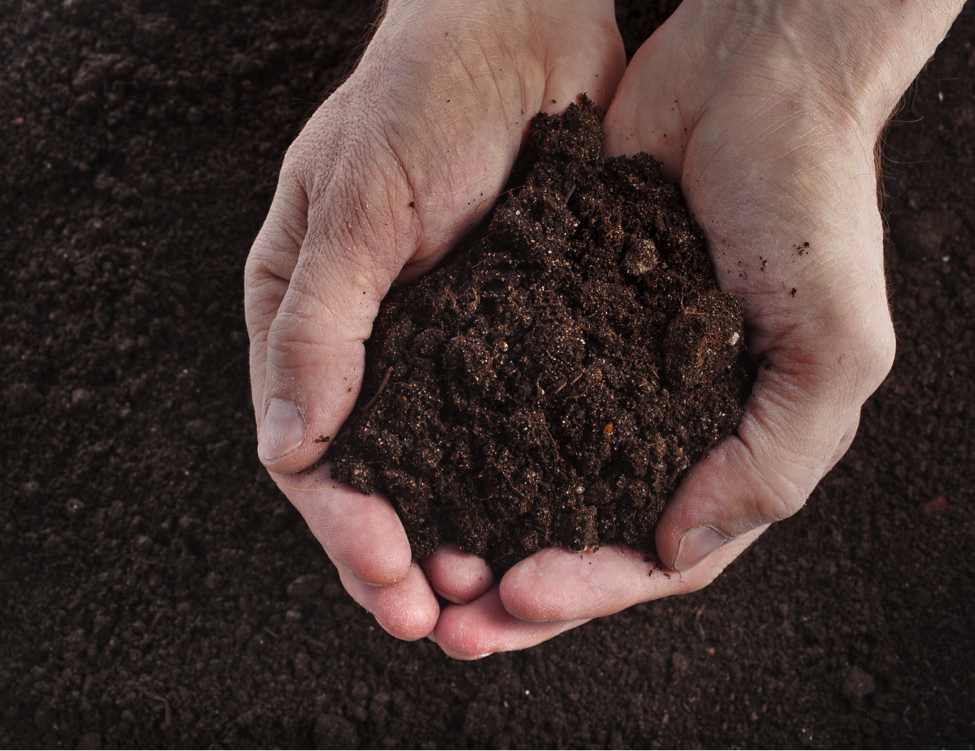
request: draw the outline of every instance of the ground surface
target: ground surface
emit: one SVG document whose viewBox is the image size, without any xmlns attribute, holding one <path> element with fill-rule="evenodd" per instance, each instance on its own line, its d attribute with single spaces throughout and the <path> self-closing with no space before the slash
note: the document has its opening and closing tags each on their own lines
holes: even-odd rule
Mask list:
<svg viewBox="0 0 975 751">
<path fill-rule="evenodd" d="M 889 271 L 900 349 L 892 375 L 865 409 L 858 441 L 797 517 L 777 526 L 709 589 L 688 598 L 648 604 L 585 627 L 528 652 L 467 664 L 448 661 L 432 643 L 395 643 L 344 595 L 323 553 L 255 461 L 240 277 L 246 252 L 269 204 L 279 158 L 322 90 L 335 82 L 366 33 L 370 7 L 338 11 L 314 2 L 103 2 L 96 0 L 0 0 L 0 263 L 0 746 L 191 745 L 546 745 L 971 746 L 975 741 L 975 511 L 972 426 L 975 415 L 975 10 L 971 4 L 918 85 L 888 138 Z M 630 52 L 662 18 L 668 2 L 621 4 L 620 17 Z"/>
</svg>

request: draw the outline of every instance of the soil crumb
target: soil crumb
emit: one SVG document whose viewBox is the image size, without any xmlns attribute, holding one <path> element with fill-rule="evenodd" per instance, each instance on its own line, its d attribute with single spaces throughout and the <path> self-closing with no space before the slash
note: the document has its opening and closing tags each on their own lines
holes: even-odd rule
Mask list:
<svg viewBox="0 0 975 751">
<path fill-rule="evenodd" d="M 366 493 L 383 490 L 398 509 L 417 560 L 449 541 L 486 558 L 499 573 L 542 547 L 567 546 L 576 552 L 618 541 L 652 553 L 655 526 L 664 504 L 691 463 L 735 428 L 750 388 L 752 370 L 745 351 L 742 306 L 733 296 L 719 291 L 700 228 L 691 220 L 678 188 L 663 181 L 660 165 L 647 155 L 603 159 L 600 112 L 584 95 L 561 116 L 538 114 L 532 121 L 524 177 L 497 208 L 484 234 L 459 248 L 442 266 L 412 286 L 391 292 L 384 301 L 367 349 L 367 368 L 359 403 L 329 449 L 333 477 Z"/>
</svg>

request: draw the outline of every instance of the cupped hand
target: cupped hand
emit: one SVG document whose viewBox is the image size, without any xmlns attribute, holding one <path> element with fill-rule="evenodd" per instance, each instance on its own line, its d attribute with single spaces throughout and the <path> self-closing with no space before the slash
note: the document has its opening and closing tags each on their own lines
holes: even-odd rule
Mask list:
<svg viewBox="0 0 975 751">
<path fill-rule="evenodd" d="M 584 555 L 557 548 L 543 550 L 516 565 L 501 580 L 497 595 L 444 611 L 434 635 L 447 652 L 463 658 L 525 647 L 593 618 L 614 613 L 639 602 L 699 590 L 710 582 L 769 526 L 799 510 L 818 482 L 847 451 L 857 430 L 861 406 L 890 371 L 895 347 L 886 294 L 874 148 L 885 119 L 941 36 L 927 24 L 928 42 L 885 49 L 879 27 L 874 38 L 862 38 L 870 17 L 850 18 L 852 11 L 830 2 L 741 3 L 689 0 L 643 45 L 630 64 L 604 121 L 608 155 L 648 152 L 663 163 L 667 177 L 679 182 L 693 214 L 704 230 L 721 288 L 738 296 L 745 308 L 749 349 L 761 366 L 739 427 L 688 472 L 661 518 L 655 539 L 663 570 L 634 550 L 612 545 Z M 941 15 L 941 35 L 952 17 Z"/>
<path fill-rule="evenodd" d="M 406 283 L 433 267 L 487 212 L 502 189 L 525 138 L 528 121 L 538 110 L 560 111 L 584 90 L 598 103 L 609 103 L 626 63 L 610 0 L 494 0 L 477 4 L 459 0 L 393 0 L 353 75 L 319 108 L 286 155 L 268 217 L 248 257 L 245 274 L 245 307 L 251 347 L 252 394 L 257 418 L 259 455 L 277 484 L 297 508 L 338 569 L 345 587 L 391 634 L 404 639 L 422 638 L 433 630 L 440 612 L 434 590 L 451 602 L 477 601 L 482 610 L 499 600 L 486 564 L 445 545 L 421 568 L 413 562 L 404 529 L 389 502 L 378 495 L 366 496 L 332 481 L 326 464 L 310 474 L 356 402 L 364 370 L 364 345 L 383 297 L 393 284 Z"/>
</svg>

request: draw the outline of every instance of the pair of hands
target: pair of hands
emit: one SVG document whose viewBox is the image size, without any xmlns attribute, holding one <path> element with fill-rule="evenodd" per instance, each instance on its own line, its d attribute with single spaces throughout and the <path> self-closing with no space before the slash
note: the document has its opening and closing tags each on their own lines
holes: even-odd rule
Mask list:
<svg viewBox="0 0 975 751">
<path fill-rule="evenodd" d="M 467 659 L 532 646 L 579 624 L 640 602 L 704 588 L 773 522 L 792 515 L 853 441 L 862 404 L 888 373 L 895 350 L 886 298 L 874 147 L 884 120 L 954 17 L 937 20 L 912 8 L 818 0 L 739 3 L 735 0 L 689 0 L 643 45 L 627 68 L 611 0 L 393 0 L 354 74 L 316 112 L 284 159 L 277 192 L 246 267 L 246 307 L 260 457 L 334 562 L 348 592 L 393 635 L 406 640 L 429 636 L 450 656 Z M 315 437 L 335 435 L 356 402 L 364 367 L 364 347 L 381 300 L 393 284 L 407 284 L 435 266 L 488 212 L 505 183 L 536 111 L 562 111 L 582 91 L 605 109 L 606 154 L 648 152 L 664 163 L 667 177 L 678 182 L 706 236 L 722 289 L 736 294 L 744 303 L 751 353 L 763 364 L 738 430 L 689 471 L 659 522 L 656 538 L 660 559 L 679 576 L 655 572 L 639 552 L 612 545 L 584 556 L 561 549 L 545 549 L 516 565 L 497 583 L 486 563 L 447 544 L 419 564 L 413 563 L 406 535 L 389 500 L 335 484 L 326 465 L 314 473 L 296 474 L 317 462 L 327 447 Z M 864 40 L 876 13 L 884 13 L 883 27 L 914 24 L 914 41 L 897 44 L 882 30 Z"/>
</svg>

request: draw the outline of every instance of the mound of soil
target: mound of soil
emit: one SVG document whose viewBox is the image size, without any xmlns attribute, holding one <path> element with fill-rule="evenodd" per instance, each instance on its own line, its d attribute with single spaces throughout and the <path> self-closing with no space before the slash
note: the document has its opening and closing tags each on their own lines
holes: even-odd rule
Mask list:
<svg viewBox="0 0 975 751">
<path fill-rule="evenodd" d="M 660 165 L 648 156 L 601 158 L 602 133 L 598 108 L 584 96 L 562 116 L 539 114 L 532 120 L 527 175 L 495 213 L 484 236 L 467 243 L 432 275 L 385 298 L 367 353 L 367 370 L 359 404 L 331 447 L 332 476 L 367 493 L 379 488 L 390 496 L 402 518 L 416 559 L 432 553 L 442 541 L 454 542 L 503 570 L 542 547 L 565 546 L 582 551 L 616 540 L 650 552 L 657 518 L 683 473 L 698 456 L 736 427 L 750 384 L 740 302 L 719 291 L 700 228 L 691 220 L 678 187 L 663 182 Z"/>
</svg>

